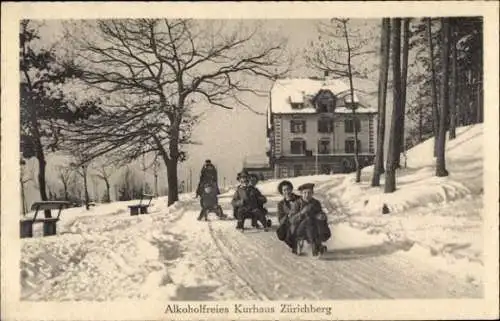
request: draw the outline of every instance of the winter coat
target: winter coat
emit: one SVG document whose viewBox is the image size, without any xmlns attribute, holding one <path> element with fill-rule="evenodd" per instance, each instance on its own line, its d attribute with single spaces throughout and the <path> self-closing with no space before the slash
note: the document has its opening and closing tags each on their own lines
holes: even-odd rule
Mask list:
<svg viewBox="0 0 500 321">
<path fill-rule="evenodd" d="M 218 185 L 218 177 L 216 168 L 212 165 L 210 166 L 204 166 L 202 169 L 200 174 L 200 178 L 196 193 L 197 196 L 201 196 L 203 192 L 203 187 L 205 183 L 213 183 L 213 185 L 216 190 L 216 195 L 220 194 L 220 191 Z"/>
<path fill-rule="evenodd" d="M 288 200 L 284 199 L 277 203 L 277 213 L 279 222 L 281 223 L 285 220 L 284 219 L 288 217 L 290 213 L 293 213 L 297 211 L 296 205 L 295 203 L 301 198 L 297 195 L 292 193 L 291 198 L 292 199 Z"/>
<path fill-rule="evenodd" d="M 213 208 L 218 204 L 217 191 L 213 189 L 210 192 L 210 193 L 203 191 L 201 195 L 201 200 L 200 200 L 202 208 Z"/>
<path fill-rule="evenodd" d="M 262 195 L 258 189 L 254 187 L 250 186 L 242 187 L 244 186 L 239 186 L 236 190 L 231 203 L 234 208 L 240 208 L 248 210 L 260 209 L 262 204 L 264 204 L 267 200 L 264 195 Z"/>
<path fill-rule="evenodd" d="M 303 221 L 307 219 L 317 221 L 319 224 L 319 221 L 324 220 L 326 221 L 326 216 L 323 211 L 321 204 L 317 199 L 313 198 L 308 202 L 305 202 L 301 197 L 296 203 L 296 211 L 290 215 L 290 221 L 291 225 L 290 227 L 293 234 L 296 229 Z"/>
</svg>

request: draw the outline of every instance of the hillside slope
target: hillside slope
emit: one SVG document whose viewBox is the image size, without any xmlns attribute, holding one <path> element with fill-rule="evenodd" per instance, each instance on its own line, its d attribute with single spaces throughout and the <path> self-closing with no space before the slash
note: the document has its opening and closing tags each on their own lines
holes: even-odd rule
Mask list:
<svg viewBox="0 0 500 321">
<path fill-rule="evenodd" d="M 447 141 L 446 152 L 446 166 L 449 173 L 449 177 L 436 177 L 433 150 L 434 139 L 430 139 L 416 146 L 407 152 L 406 167 L 397 171 L 397 189 L 394 193 L 384 194 L 385 176 L 381 176 L 381 186 L 377 188 L 370 187 L 373 170 L 373 166 L 363 169 L 361 183 L 355 183 L 353 175 L 347 175 L 341 184 L 334 186 L 324 186 L 324 192 L 328 199 L 338 198 L 338 214 L 355 226 L 371 233 L 382 233 L 394 240 L 409 240 L 415 244 L 412 250 L 413 254 L 426 260 L 433 258 L 432 264 L 440 264 L 447 269 L 453 269 L 472 281 L 480 279 L 482 275 L 483 175 L 483 124 L 458 128 L 456 140 Z M 389 214 L 381 214 L 384 203 L 389 210 Z"/>
</svg>

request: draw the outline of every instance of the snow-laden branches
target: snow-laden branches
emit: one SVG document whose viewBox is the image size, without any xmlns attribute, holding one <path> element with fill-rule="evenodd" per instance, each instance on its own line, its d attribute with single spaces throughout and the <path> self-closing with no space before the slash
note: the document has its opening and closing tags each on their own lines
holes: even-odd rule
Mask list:
<svg viewBox="0 0 500 321">
<path fill-rule="evenodd" d="M 369 76 L 375 69 L 376 65 L 375 58 L 377 54 L 374 35 L 366 34 L 366 29 L 358 28 L 352 20 L 348 19 L 334 18 L 327 22 L 318 23 L 318 31 L 319 35 L 317 40 L 311 42 L 311 46 L 305 52 L 305 58 L 308 65 L 317 70 L 324 72 L 328 72 L 329 77 L 336 79 L 346 79 L 349 77 L 348 66 L 351 65 L 351 73 L 354 78 L 369 78 Z M 346 46 L 346 33 L 348 34 L 349 46 Z M 351 60 L 350 64 L 347 60 L 348 55 Z"/>
</svg>

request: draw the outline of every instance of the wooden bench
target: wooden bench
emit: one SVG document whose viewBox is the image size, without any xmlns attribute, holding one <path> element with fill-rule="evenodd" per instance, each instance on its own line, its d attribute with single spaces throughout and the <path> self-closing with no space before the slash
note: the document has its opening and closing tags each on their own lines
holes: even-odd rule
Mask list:
<svg viewBox="0 0 500 321">
<path fill-rule="evenodd" d="M 147 194 L 143 194 L 141 197 L 139 204 L 134 205 L 130 205 L 128 206 L 130 210 L 130 215 L 132 216 L 140 214 L 148 214 L 148 207 L 150 206 L 151 202 L 154 197 L 154 195 Z M 143 201 L 146 201 L 149 200 L 147 204 L 143 203 Z"/>
<path fill-rule="evenodd" d="M 33 237 L 33 224 L 38 223 L 43 223 L 43 236 L 47 236 L 56 235 L 57 231 L 57 222 L 58 222 L 63 208 L 69 207 L 71 203 L 64 201 L 39 201 L 41 202 L 36 202 L 32 205 L 31 210 L 35 210 L 34 218 L 30 219 L 22 219 L 20 222 L 20 232 L 21 238 L 28 238 Z M 41 210 L 58 210 L 57 217 L 41 218 L 37 218 L 38 212 Z"/>
</svg>

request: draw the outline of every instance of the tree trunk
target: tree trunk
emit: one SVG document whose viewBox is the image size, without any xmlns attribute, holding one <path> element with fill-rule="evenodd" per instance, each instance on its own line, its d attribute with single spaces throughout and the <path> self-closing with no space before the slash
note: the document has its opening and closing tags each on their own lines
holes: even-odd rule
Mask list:
<svg viewBox="0 0 500 321">
<path fill-rule="evenodd" d="M 36 119 L 32 119 L 33 131 L 33 138 L 36 150 L 36 157 L 38 161 L 38 182 L 41 201 L 46 201 L 48 200 L 46 188 L 46 164 L 45 157 L 38 127 L 38 123 Z M 51 218 L 51 210 L 44 210 L 44 214 L 45 218 Z M 33 113 L 33 118 L 37 114 Z"/>
<path fill-rule="evenodd" d="M 476 98 L 476 108 L 477 110 L 476 115 L 477 113 L 476 123 L 482 123 L 483 121 L 483 93 L 482 82 L 481 71 L 477 71 L 476 74 L 475 86 L 477 95 Z"/>
<path fill-rule="evenodd" d="M 106 177 L 104 180 L 106 188 L 106 200 L 105 198 L 106 203 L 110 203 L 111 202 L 110 195 L 110 184 L 108 179 Z"/>
<path fill-rule="evenodd" d="M 433 46 L 432 41 L 431 19 L 429 17 L 427 20 L 427 33 L 429 49 L 429 53 L 431 70 L 431 81 L 432 103 L 433 121 L 434 145 L 434 157 L 438 156 L 437 155 L 437 141 L 439 126 L 439 113 L 437 97 L 437 87 L 436 74 L 434 64 Z"/>
<path fill-rule="evenodd" d="M 158 138 L 154 135 L 151 135 L 155 141 L 158 148 L 160 154 L 165 164 L 167 172 L 168 194 L 168 198 L 167 205 L 169 206 L 175 203 L 178 199 L 178 180 L 177 165 L 178 161 L 177 158 L 173 159 L 169 156 Z M 178 154 L 177 142 L 173 143 L 171 138 L 169 146 L 171 147 L 170 153 L 171 157 L 173 154 L 174 156 Z"/>
<path fill-rule="evenodd" d="M 26 203 L 24 189 L 24 182 L 22 176 L 21 177 L 20 181 L 21 187 L 22 204 L 22 208 L 23 216 L 27 215 L 26 214 Z"/>
<path fill-rule="evenodd" d="M 68 189 L 67 183 L 64 179 L 63 181 L 64 195 L 65 202 L 66 201 L 68 201 L 69 200 Z"/>
<path fill-rule="evenodd" d="M 154 175 L 155 192 L 155 197 L 158 197 L 159 193 L 158 195 L 158 175 L 156 172 Z"/>
<path fill-rule="evenodd" d="M 178 201 L 178 182 L 177 161 L 175 160 L 170 159 L 166 161 L 167 174 L 168 188 L 168 203 L 167 205 L 169 206 L 173 204 L 177 201 Z"/>
<path fill-rule="evenodd" d="M 419 143 L 423 141 L 423 110 L 422 106 L 420 106 L 419 111 L 418 129 L 419 137 Z"/>
<path fill-rule="evenodd" d="M 384 174 L 384 151 L 385 133 L 386 111 L 387 84 L 389 65 L 390 41 L 390 18 L 383 18 L 382 20 L 381 53 L 381 63 L 379 73 L 378 111 L 377 138 L 377 149 L 375 159 L 374 169 L 371 186 L 380 186 L 380 177 L 383 172 Z"/>
<path fill-rule="evenodd" d="M 37 154 L 38 164 L 39 169 L 38 173 L 38 177 L 40 196 L 42 201 L 47 201 L 48 199 L 46 189 L 46 179 L 45 175 L 46 163 L 43 151 L 39 151 Z M 45 218 L 51 218 L 51 211 L 49 210 L 44 210 L 44 214 Z M 41 149 L 41 143 L 37 149 Z"/>
<path fill-rule="evenodd" d="M 89 197 L 87 179 L 87 172 L 86 168 L 82 168 L 82 173 L 84 184 L 84 190 L 85 202 L 86 210 L 88 210 L 90 209 L 89 202 Z"/>
<path fill-rule="evenodd" d="M 398 122 L 398 130 L 399 134 L 395 136 L 398 141 L 397 145 L 399 149 L 398 155 L 400 155 L 405 152 L 405 130 L 406 98 L 407 80 L 408 66 L 409 44 L 409 35 L 410 19 L 406 17 L 403 21 L 403 49 L 402 56 L 401 79 L 401 111 L 400 118 Z M 400 157 L 398 156 L 396 162 L 396 167 L 400 169 Z"/>
<path fill-rule="evenodd" d="M 358 130 L 356 112 L 356 103 L 354 99 L 354 89 L 352 76 L 351 59 L 351 51 L 349 39 L 347 29 L 347 22 L 344 21 L 343 25 L 344 29 L 344 36 L 346 40 L 347 50 L 347 57 L 348 75 L 349 79 L 352 109 L 352 113 L 354 125 L 354 150 L 355 148 L 354 158 L 356 169 L 356 178 L 355 180 L 358 184 L 361 180 L 361 169 L 359 161 L 359 157 L 358 134 Z"/>
<path fill-rule="evenodd" d="M 400 119 L 401 107 L 401 81 L 400 66 L 401 26 L 401 18 L 394 18 L 392 24 L 393 28 L 392 29 L 392 58 L 393 80 L 393 108 L 391 120 L 391 126 L 389 142 L 388 159 L 386 168 L 385 193 L 393 193 L 396 189 L 396 159 L 399 158 L 399 145 L 397 145 L 398 141 L 395 137 L 397 135 L 398 121 Z"/>
<path fill-rule="evenodd" d="M 439 133 L 437 148 L 436 171 L 436 176 L 440 177 L 444 176 L 448 176 L 448 171 L 446 170 L 445 157 L 446 133 L 446 123 L 448 116 L 449 103 L 448 99 L 449 89 L 448 77 L 449 61 L 450 37 L 450 29 L 449 18 L 441 18 L 442 24 L 442 41 L 443 49 L 441 53 L 443 79 L 441 83 L 441 109 Z"/>
<path fill-rule="evenodd" d="M 456 36 L 456 27 L 454 24 L 450 26 L 452 29 L 450 43 L 451 41 L 452 59 L 451 83 L 450 100 L 450 117 L 449 140 L 456 138 L 457 111 L 457 59 Z"/>
</svg>

